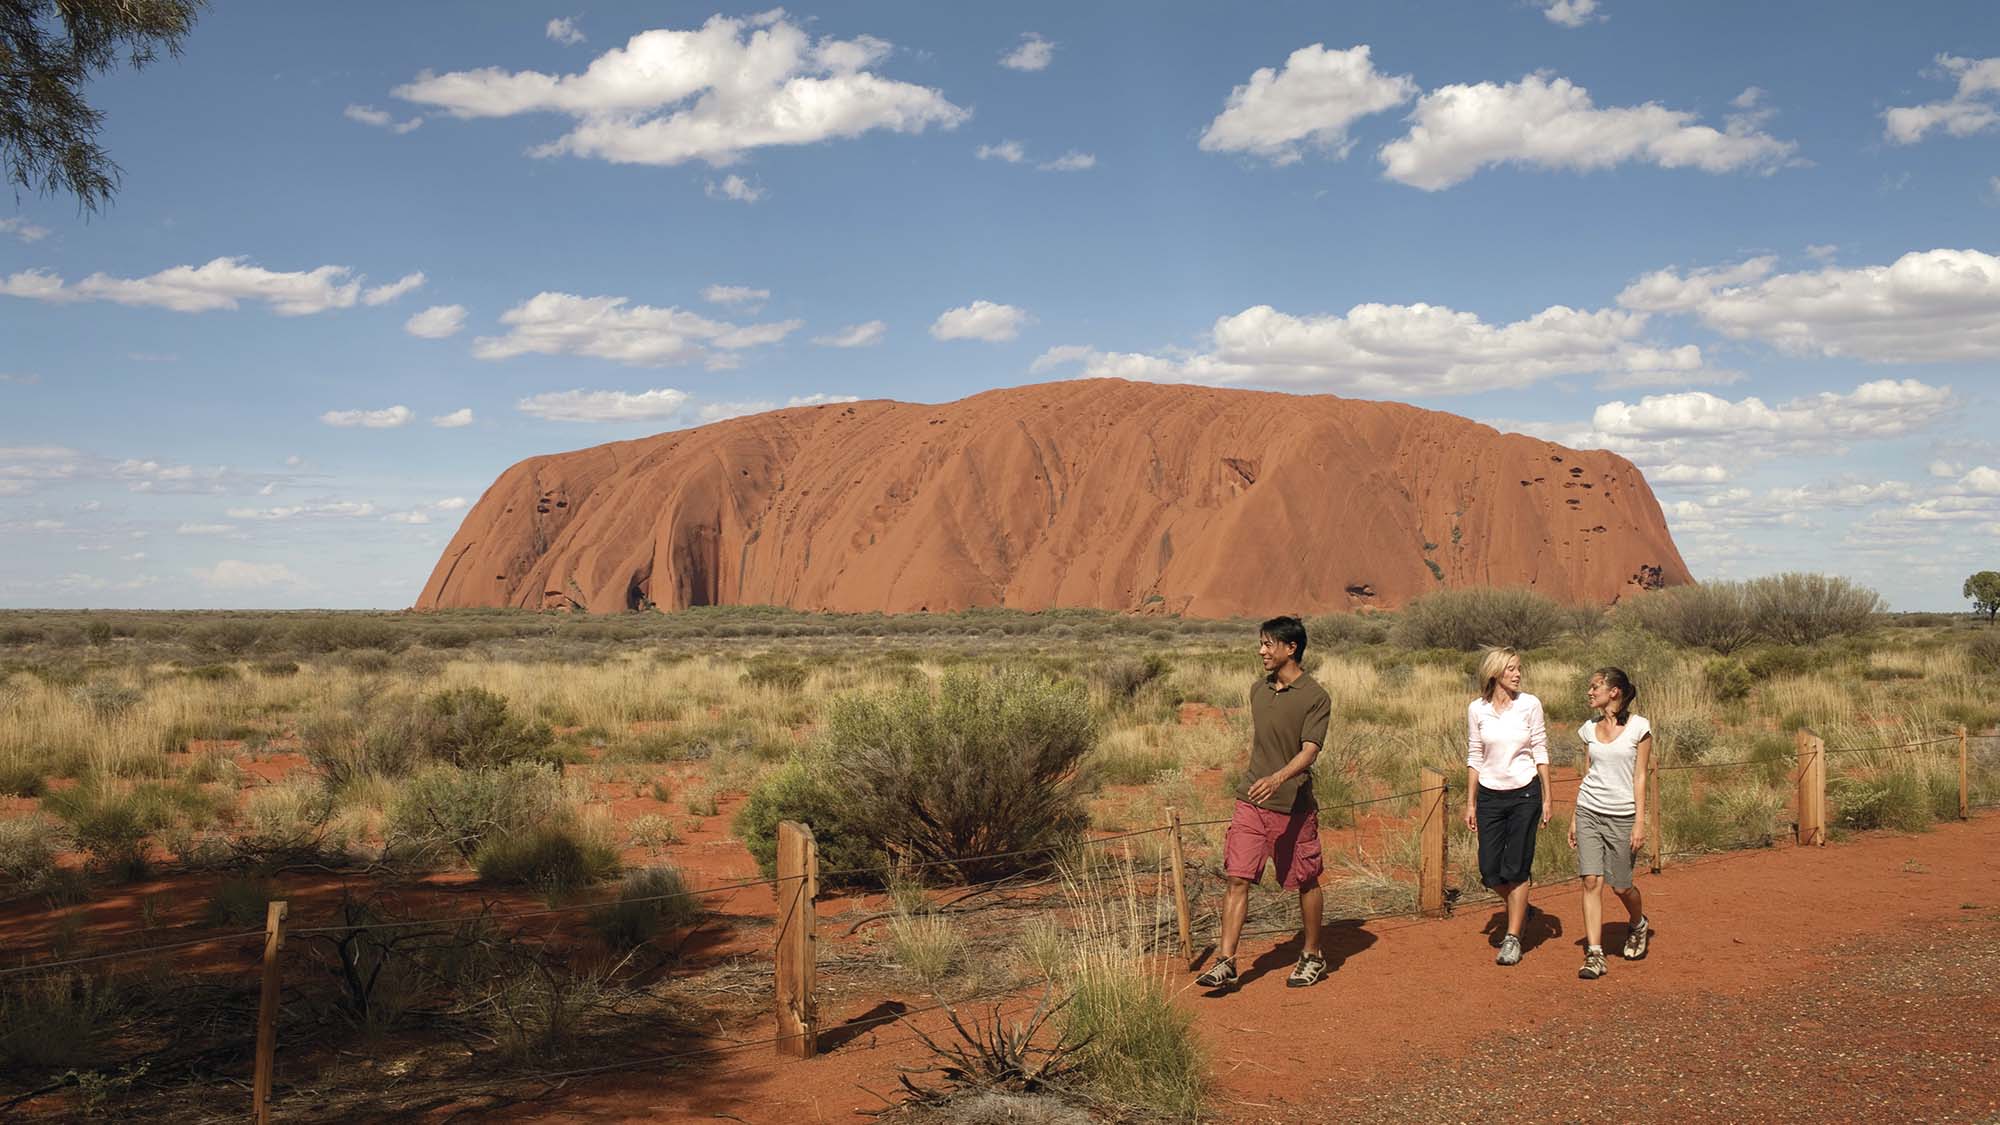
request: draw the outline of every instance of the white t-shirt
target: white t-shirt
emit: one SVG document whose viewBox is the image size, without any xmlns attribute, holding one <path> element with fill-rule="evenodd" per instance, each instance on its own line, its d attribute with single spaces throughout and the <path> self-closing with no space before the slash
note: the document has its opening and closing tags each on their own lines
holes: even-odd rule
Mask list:
<svg viewBox="0 0 2000 1125">
<path fill-rule="evenodd" d="M 1589 762 L 1587 773 L 1580 785 L 1577 798 L 1578 806 L 1606 816 L 1624 817 L 1636 815 L 1634 783 L 1638 744 L 1650 733 L 1650 724 L 1644 716 L 1630 715 L 1622 731 L 1608 743 L 1598 741 L 1596 719 L 1585 722 L 1578 731 L 1587 746 Z"/>
<path fill-rule="evenodd" d="M 1539 699 L 1531 694 L 1521 693 L 1504 712 L 1497 711 L 1485 698 L 1474 699 L 1468 708 L 1468 748 L 1467 765 L 1477 769 L 1480 784 L 1489 790 L 1517 790 L 1535 780 L 1538 764 L 1548 763 L 1545 714 Z"/>
</svg>

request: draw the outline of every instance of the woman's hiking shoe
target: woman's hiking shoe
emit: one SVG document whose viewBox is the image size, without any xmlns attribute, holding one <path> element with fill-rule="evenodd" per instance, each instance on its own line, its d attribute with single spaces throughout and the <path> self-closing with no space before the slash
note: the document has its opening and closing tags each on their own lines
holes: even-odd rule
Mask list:
<svg viewBox="0 0 2000 1125">
<path fill-rule="evenodd" d="M 1605 975 L 1608 970 L 1604 951 L 1598 947 L 1588 947 L 1585 962 L 1578 974 L 1580 979 L 1591 980 L 1597 979 Z"/>
<path fill-rule="evenodd" d="M 1651 932 L 1649 921 L 1643 916 L 1631 926 L 1622 954 L 1626 960 L 1640 960 L 1646 956 Z"/>
<path fill-rule="evenodd" d="M 1207 970 L 1197 977 L 1195 982 L 1197 986 L 1214 991 L 1233 990 L 1239 984 L 1239 978 L 1233 958 L 1223 958 L 1218 960 Z"/>
<path fill-rule="evenodd" d="M 1316 983 L 1326 975 L 1328 970 L 1325 955 L 1318 953 L 1303 953 L 1287 979 L 1287 987 L 1295 988 L 1306 987 Z"/>
<path fill-rule="evenodd" d="M 1496 959 L 1496 964 L 1503 966 L 1511 966 L 1516 965 L 1521 961 L 1523 952 L 1519 936 L 1509 934 L 1505 936 L 1502 941 Z"/>
</svg>

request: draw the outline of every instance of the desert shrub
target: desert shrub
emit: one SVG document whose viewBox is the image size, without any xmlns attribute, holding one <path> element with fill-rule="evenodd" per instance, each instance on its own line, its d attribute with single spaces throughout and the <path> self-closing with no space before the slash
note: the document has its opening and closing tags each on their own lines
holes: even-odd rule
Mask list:
<svg viewBox="0 0 2000 1125">
<path fill-rule="evenodd" d="M 1332 652 L 1358 647 L 1386 643 L 1390 634 L 1390 621 L 1382 614 L 1351 612 L 1327 614 L 1314 617 L 1306 622 L 1309 650 Z"/>
<path fill-rule="evenodd" d="M 1670 851 L 1713 851 L 1735 847 L 1767 845 L 1777 836 L 1785 806 L 1785 797 L 1753 777 L 1709 788 L 1697 801 L 1684 780 L 1670 781 L 1662 795 L 1663 833 Z"/>
<path fill-rule="evenodd" d="M 831 708 L 823 738 L 833 793 L 872 844 L 905 861 L 943 864 L 966 879 L 978 880 L 1045 863 L 1050 851 L 1073 838 L 1088 823 L 1077 767 L 1097 743 L 1087 692 L 1073 681 L 1053 681 L 1018 672 L 991 677 L 957 670 L 943 675 L 935 691 L 913 685 L 879 697 L 846 697 Z M 960 858 L 1015 852 L 1035 853 L 987 861 Z"/>
<path fill-rule="evenodd" d="M 1744 664 L 1755 680 L 1764 681 L 1778 678 L 1809 675 L 1830 666 L 1829 655 L 1821 651 L 1791 645 L 1761 645 L 1743 654 Z"/>
<path fill-rule="evenodd" d="M 0 1072 L 45 1074 L 65 1068 L 89 1067 L 97 1062 L 106 1042 L 121 1025 L 122 1000 L 106 978 L 74 972 L 34 973 L 0 981 Z"/>
<path fill-rule="evenodd" d="M 393 652 L 405 647 L 408 639 L 403 630 L 387 622 L 358 618 L 319 618 L 299 623 L 292 628 L 287 639 L 293 650 L 309 653 L 323 653 L 359 649 L 373 649 Z"/>
<path fill-rule="evenodd" d="M 540 758 L 553 742 L 553 732 L 544 724 L 530 722 L 510 714 L 505 697 L 478 687 L 449 689 L 427 698 L 411 731 L 427 756 L 463 767 L 491 766 Z"/>
<path fill-rule="evenodd" d="M 183 638 L 190 648 L 198 652 L 236 656 L 251 651 L 264 637 L 264 627 L 257 622 L 225 620 L 191 628 L 183 632 Z"/>
<path fill-rule="evenodd" d="M 231 877 L 223 879 L 212 892 L 204 912 L 205 921 L 212 926 L 244 927 L 262 924 L 266 920 L 268 903 L 279 896 L 276 887 L 268 881 L 252 878 Z"/>
<path fill-rule="evenodd" d="M 216 663 L 193 666 L 185 670 L 185 674 L 190 678 L 206 682 L 230 682 L 240 679 L 240 671 L 233 665 Z"/>
<path fill-rule="evenodd" d="M 389 810 L 384 834 L 391 851 L 426 863 L 454 857 L 470 862 L 488 835 L 512 835 L 567 811 L 569 804 L 560 776 L 550 769 L 533 763 L 516 762 L 503 767 L 462 770 L 447 766 L 433 766 L 407 779 Z"/>
<path fill-rule="evenodd" d="M 1714 728 L 1706 721 L 1695 718 L 1687 720 L 1676 720 L 1663 723 L 1655 728 L 1657 749 L 1661 763 L 1679 765 L 1700 763 L 1707 758 L 1714 747 L 1716 737 Z"/>
<path fill-rule="evenodd" d="M 1526 650 L 1545 646 L 1561 636 L 1569 624 L 1568 610 L 1554 600 L 1525 588 L 1471 588 L 1437 591 L 1414 600 L 1399 612 L 1393 635 L 1399 645 L 1408 649 L 1441 649 L 1471 651 L 1496 645 Z"/>
<path fill-rule="evenodd" d="M 297 662 L 289 660 L 274 660 L 262 662 L 256 665 L 256 671 L 261 675 L 272 678 L 280 678 L 294 676 L 300 672 L 300 666 Z"/>
<path fill-rule="evenodd" d="M 1718 581 L 1663 589 L 1636 598 L 1620 606 L 1620 615 L 1636 619 L 1642 628 L 1686 648 L 1704 648 L 1727 657 L 1753 644 L 1759 636 L 1750 614 L 1747 588 L 1740 582 Z"/>
<path fill-rule="evenodd" d="M 900 967 L 934 988 L 957 969 L 965 954 L 965 941 L 948 917 L 931 913 L 915 913 L 899 910 L 890 919 L 890 941 L 893 958 Z"/>
<path fill-rule="evenodd" d="M 83 785 L 56 795 L 44 804 L 66 820 L 77 847 L 120 878 L 138 879 L 146 871 L 146 856 L 151 834 L 165 824 L 165 818 L 130 794 L 111 794 L 94 785 Z"/>
<path fill-rule="evenodd" d="M 1827 798 L 1831 823 L 1836 827 L 1853 830 L 1886 828 L 1913 832 L 1926 827 L 1931 823 L 1931 801 L 1927 786 L 1913 770 L 1892 769 L 1873 777 L 1845 776 L 1829 778 L 1827 782 Z M 1955 782 L 1952 809 L 1956 812 Z"/>
<path fill-rule="evenodd" d="M 572 819 L 558 818 L 529 828 L 486 834 L 472 858 L 480 879 L 498 884 L 530 886 L 557 893 L 574 890 L 612 874 L 617 868 L 617 852 Z"/>
<path fill-rule="evenodd" d="M 654 866 L 631 872 L 622 882 L 617 900 L 591 913 L 590 923 L 612 948 L 622 951 L 636 947 L 650 940 L 661 931 L 690 925 L 702 915 L 702 909 L 698 899 L 687 893 L 689 889 L 678 870 L 667 866 Z"/>
<path fill-rule="evenodd" d="M 1702 674 L 1704 686 L 1715 699 L 1727 703 L 1739 702 L 1749 697 L 1754 681 L 1751 673 L 1741 660 L 1731 657 L 1719 657 L 1708 660 L 1703 667 Z"/>
<path fill-rule="evenodd" d="M 47 822 L 38 817 L 22 817 L 0 820 L 0 878 L 13 889 L 39 887 L 53 870 L 61 838 Z"/>
<path fill-rule="evenodd" d="M 138 704 L 143 697 L 143 692 L 113 679 L 98 677 L 74 687 L 70 693 L 74 702 L 100 720 L 109 720 L 126 712 Z"/>
<path fill-rule="evenodd" d="M 38 797 L 46 790 L 46 781 L 41 767 L 31 762 L 18 760 L 0 763 L 0 795 L 27 798 Z"/>
<path fill-rule="evenodd" d="M 1175 1004 L 1159 980 L 1140 969 L 1130 958 L 1107 952 L 1092 951 L 1077 958 L 1069 973 L 1070 997 L 1063 1013 L 1064 1041 L 1080 1044 L 1077 1057 L 1082 1076 L 1095 1093 L 1112 1104 L 1138 1107 L 1154 1120 L 1192 1120 L 1200 1113 L 1208 1084 L 1207 1058 L 1195 1029 L 1193 1011 Z"/>
<path fill-rule="evenodd" d="M 795 756 L 765 776 L 752 790 L 734 818 L 732 828 L 768 878 L 776 873 L 777 824 L 787 819 L 812 827 L 824 883 L 870 883 L 885 866 L 885 855 L 836 792 L 829 779 L 831 767 L 821 754 Z M 698 795 L 692 791 L 686 796 L 691 814 L 714 815 L 713 791 L 708 792 L 703 813 L 694 806 Z"/>
<path fill-rule="evenodd" d="M 716 815 L 718 810 L 718 796 L 716 788 L 710 784 L 688 787 L 682 794 L 683 809 L 691 815 L 704 817 Z"/>
<path fill-rule="evenodd" d="M 1091 677 L 1114 702 L 1132 700 L 1142 688 L 1166 675 L 1171 667 L 1165 658 L 1157 654 L 1149 654 L 1142 657 L 1115 657 L 1094 665 L 1090 671 Z"/>
<path fill-rule="evenodd" d="M 680 841 L 679 831 L 669 818 L 655 814 L 647 814 L 633 819 L 627 826 L 627 831 L 632 844 L 656 852 Z"/>
<path fill-rule="evenodd" d="M 1980 632 L 1967 647 L 1967 661 L 1974 672 L 1981 675 L 1990 676 L 2000 675 L 2000 633 L 1990 629 Z"/>
<path fill-rule="evenodd" d="M 796 660 L 776 653 L 758 654 L 747 661 L 741 678 L 743 683 L 759 688 L 793 693 L 803 688 L 809 676 L 809 670 Z"/>
<path fill-rule="evenodd" d="M 115 630 L 110 622 L 99 619 L 93 619 L 83 623 L 82 632 L 86 643 L 93 647 L 99 647 L 109 643 L 115 635 Z"/>
<path fill-rule="evenodd" d="M 246 798 L 241 829 L 233 841 L 236 852 L 249 858 L 262 859 L 320 857 L 328 851 L 328 829 L 336 811 L 332 793 L 314 778 L 298 776 L 256 789 Z"/>
<path fill-rule="evenodd" d="M 1842 577 L 1798 572 L 1792 572 L 1751 580 L 1745 584 L 1750 617 L 1759 635 L 1779 644 L 1812 645 L 1834 637 L 1861 633 L 1872 625 L 1885 604 L 1878 593 Z"/>
<path fill-rule="evenodd" d="M 395 665 L 396 657 L 387 650 L 371 648 L 344 650 L 337 658 L 339 662 L 355 672 L 367 675 L 377 675 L 389 672 Z"/>
</svg>

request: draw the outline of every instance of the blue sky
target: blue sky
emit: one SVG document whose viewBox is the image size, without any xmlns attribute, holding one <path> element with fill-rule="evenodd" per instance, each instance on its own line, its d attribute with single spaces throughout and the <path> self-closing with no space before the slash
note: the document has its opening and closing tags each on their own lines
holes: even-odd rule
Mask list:
<svg viewBox="0 0 2000 1125">
<path fill-rule="evenodd" d="M 398 607 L 410 604 L 470 501 L 514 460 L 832 395 L 940 401 L 1003 386 L 1093 374 L 1401 400 L 1631 457 L 1646 470 L 1698 577 L 1821 568 L 1874 584 L 1899 608 L 1954 608 L 1966 573 L 2000 566 L 2000 245 L 2000 26 L 1981 3 L 1780 5 L 1612 0 L 974 6 L 883 2 L 781 12 L 668 4 L 259 5 L 223 0 L 206 11 L 181 56 L 92 86 L 124 184 L 108 212 L 85 218 L 70 199 L 23 196 L 0 210 L 0 606 Z"/>
</svg>

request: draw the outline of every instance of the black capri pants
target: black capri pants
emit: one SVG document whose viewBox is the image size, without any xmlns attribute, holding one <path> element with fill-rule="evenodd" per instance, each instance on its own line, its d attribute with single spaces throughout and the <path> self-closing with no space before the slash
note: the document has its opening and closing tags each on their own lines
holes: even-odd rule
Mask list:
<svg viewBox="0 0 2000 1125">
<path fill-rule="evenodd" d="M 1475 811 L 1478 835 L 1479 864 L 1482 884 L 1490 888 L 1529 882 L 1542 808 L 1542 783 L 1538 777 L 1525 786 L 1510 790 L 1496 790 L 1480 785 L 1477 792 Z"/>
</svg>

